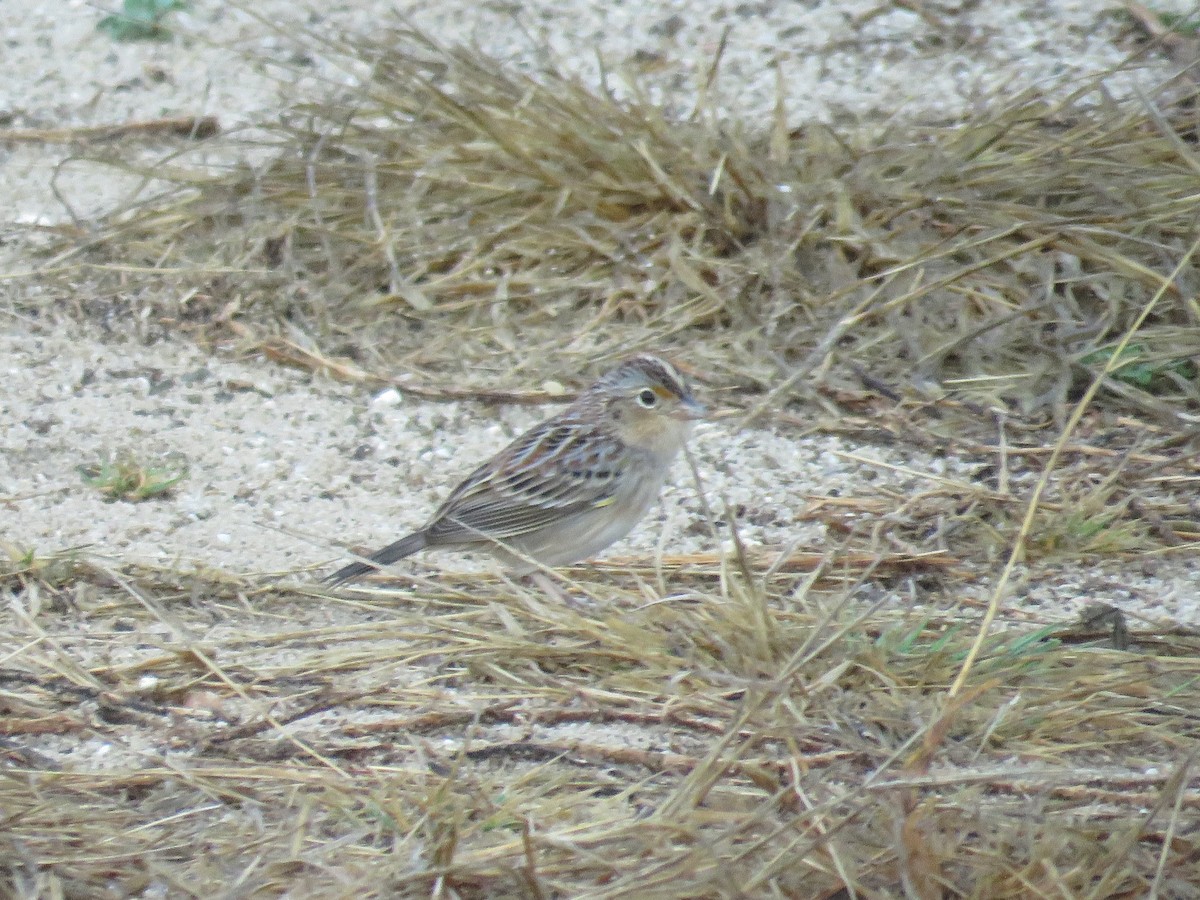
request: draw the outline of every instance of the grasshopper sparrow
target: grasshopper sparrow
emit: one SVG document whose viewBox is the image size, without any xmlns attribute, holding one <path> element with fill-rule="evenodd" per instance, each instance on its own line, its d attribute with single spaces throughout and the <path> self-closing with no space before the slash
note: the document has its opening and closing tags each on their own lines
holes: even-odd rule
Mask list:
<svg viewBox="0 0 1200 900">
<path fill-rule="evenodd" d="M 654 503 L 671 463 L 688 438 L 693 421 L 705 413 L 676 368 L 661 357 L 641 353 L 626 359 L 586 389 L 568 409 L 526 432 L 463 480 L 423 527 L 361 560 L 343 567 L 327 579 L 332 585 L 347 582 L 426 548 L 481 548 L 490 550 L 518 574 L 526 574 L 541 566 L 559 566 L 591 557 L 626 535 Z"/>
</svg>

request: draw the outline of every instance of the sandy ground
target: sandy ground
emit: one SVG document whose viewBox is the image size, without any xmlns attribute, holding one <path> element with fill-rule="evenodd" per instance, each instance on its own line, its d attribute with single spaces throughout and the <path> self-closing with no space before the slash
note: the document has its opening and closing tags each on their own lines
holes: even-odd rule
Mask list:
<svg viewBox="0 0 1200 900">
<path fill-rule="evenodd" d="M 44 297 L 46 313 L 36 318 L 0 303 L 0 537 L 41 554 L 82 545 L 115 561 L 162 562 L 240 572 L 286 572 L 324 564 L 340 556 L 339 542 L 377 545 L 420 523 L 448 484 L 541 415 L 531 410 L 419 402 L 390 391 L 379 394 L 277 367 L 264 360 L 211 356 L 185 341 L 117 342 L 100 327 L 55 313 L 74 298 Z M 596 79 L 598 52 L 609 70 L 645 77 L 664 103 L 686 109 L 723 35 L 728 37 L 717 94 L 730 113 L 751 121 L 773 107 L 779 65 L 793 121 L 848 116 L 946 116 L 968 108 L 987 92 L 1055 87 L 1119 63 L 1136 47 L 1114 4 L 1063 1 L 922 4 L 926 14 L 879 2 L 602 2 L 495 4 L 399 4 L 403 14 L 447 43 L 467 41 L 516 65 L 534 67 L 549 61 Z M 369 27 L 389 15 L 387 3 L 336 3 L 306 14 L 281 1 L 254 4 L 258 18 L 225 4 L 199 2 L 177 21 L 189 36 L 168 44 L 119 44 L 94 29 L 103 11 L 79 0 L 49 0 L 30 10 L 0 3 L 6 77 L 0 85 L 0 120 L 6 128 L 57 128 L 196 114 L 216 114 L 226 130 L 254 125 L 331 74 L 319 60 L 297 69 L 294 46 L 271 24 L 297 20 L 311 27 Z M 695 439 L 697 460 L 711 500 L 742 508 L 743 537 L 760 547 L 823 546 L 825 535 L 802 515 L 811 497 L 913 490 L 927 473 L 969 481 L 971 468 L 902 450 L 855 447 L 829 435 L 797 439 L 766 430 L 735 433 L 713 423 Z M 31 142 L 0 145 L 0 187 L 6 199 L 0 223 L 0 291 L 29 300 L 39 288 L 27 279 L 40 226 L 87 220 L 128 200 L 137 187 L 81 160 L 70 145 Z M 1104 600 L 1152 617 L 1200 623 L 1193 565 L 1180 559 L 1132 574 L 1119 565 L 1044 572 L 1013 599 L 1065 616 L 1085 601 Z M 715 549 L 686 469 L 680 465 L 659 510 L 611 553 L 619 557 Z M 144 458 L 185 459 L 190 473 L 170 498 L 144 503 L 108 503 L 82 482 L 77 468 L 126 451 Z M 1147 68 L 1115 76 L 1109 87 L 1119 97 L 1160 82 L 1170 65 L 1154 56 Z M 846 454 L 869 457 L 904 470 L 866 466 Z M 566 384 L 596 373 L 563 373 Z M 1183 13 L 1189 2 L 1158 3 Z"/>
</svg>

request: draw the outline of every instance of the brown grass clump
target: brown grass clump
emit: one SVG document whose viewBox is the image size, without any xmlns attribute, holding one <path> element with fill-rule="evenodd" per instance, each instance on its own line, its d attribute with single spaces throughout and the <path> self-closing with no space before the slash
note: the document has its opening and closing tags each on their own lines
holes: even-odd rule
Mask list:
<svg viewBox="0 0 1200 900">
<path fill-rule="evenodd" d="M 1053 106 L 1033 95 L 1007 99 L 961 123 L 788 127 L 782 102 L 774 123 L 718 119 L 702 102 L 691 116 L 672 116 L 638 95 L 619 99 L 552 72 L 520 74 L 473 51 L 447 49 L 410 30 L 349 39 L 311 37 L 318 52 L 352 74 L 357 83 L 289 110 L 254 164 L 207 175 L 177 164 L 158 173 L 177 189 L 115 220 L 91 245 L 93 255 L 166 272 L 182 301 L 152 300 L 167 320 L 231 323 L 258 340 L 272 332 L 386 370 L 494 371 L 513 382 L 578 370 L 637 346 L 686 346 L 689 358 L 721 382 L 774 388 L 829 362 L 898 391 L 1011 404 L 1020 412 L 1058 410 L 1110 361 L 1117 363 L 1105 378 L 1104 402 L 1173 422 L 1200 401 L 1193 347 L 1200 346 L 1195 260 L 1167 280 L 1194 240 L 1194 122 L 1153 107 L 1107 104 L 1099 81 Z M 1120 339 L 1161 288 L 1163 295 L 1114 360 Z"/>
<path fill-rule="evenodd" d="M 566 589 L 596 604 L 581 612 L 513 585 L 471 579 L 469 600 L 447 572 L 441 587 L 366 589 L 344 600 L 217 576 L 119 570 L 81 561 L 73 579 L 50 586 L 19 574 L 25 589 L 3 614 L 4 765 L 0 779 L 0 883 L 6 896 L 273 895 L 486 897 L 989 896 L 1184 896 L 1200 860 L 1194 756 L 1200 746 L 1200 636 L 1133 627 L 1118 652 L 1102 616 L 1080 631 L 1013 619 L 989 640 L 958 696 L 946 695 L 972 634 L 951 613 L 862 606 L 848 591 L 816 591 L 805 572 L 768 584 L 728 566 L 673 570 L 670 600 L 642 576 L 578 573 Z"/>
</svg>

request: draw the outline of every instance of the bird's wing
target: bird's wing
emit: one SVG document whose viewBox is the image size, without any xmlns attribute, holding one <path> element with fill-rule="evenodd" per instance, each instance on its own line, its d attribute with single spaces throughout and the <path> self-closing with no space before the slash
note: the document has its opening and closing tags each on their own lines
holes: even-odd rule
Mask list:
<svg viewBox="0 0 1200 900">
<path fill-rule="evenodd" d="M 605 506 L 614 500 L 622 452 L 615 439 L 594 425 L 561 416 L 531 430 L 465 479 L 443 504 L 425 531 L 431 543 L 452 543 L 485 540 L 506 540 L 535 531 L 587 509 Z"/>
</svg>

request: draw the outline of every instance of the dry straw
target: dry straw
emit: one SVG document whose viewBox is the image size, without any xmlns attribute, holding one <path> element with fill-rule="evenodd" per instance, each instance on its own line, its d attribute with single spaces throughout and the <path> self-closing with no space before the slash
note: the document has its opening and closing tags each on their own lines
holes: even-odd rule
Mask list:
<svg viewBox="0 0 1200 900">
<path fill-rule="evenodd" d="M 482 366 L 514 382 L 595 366 L 636 346 L 687 346 L 689 360 L 719 382 L 774 388 L 779 402 L 819 366 L 861 370 L 903 395 L 956 397 L 1035 413 L 1063 408 L 1107 364 L 1117 342 L 1195 238 L 1195 180 L 1200 168 L 1187 115 L 1159 112 L 1153 98 L 1122 106 L 1105 101 L 1100 81 L 1053 105 L 1034 93 L 987 105 L 965 122 L 789 126 L 782 101 L 775 122 L 747 123 L 719 117 L 703 104 L 682 120 L 636 94 L 620 99 L 553 72 L 527 75 L 468 50 L 444 48 L 408 30 L 369 38 L 311 38 L 318 53 L 355 83 L 289 109 L 248 162 L 220 172 L 176 162 L 144 170 L 167 192 L 93 235 L 89 260 L 123 264 L 113 289 L 129 297 L 128 271 L 161 272 L 176 290 L 136 296 L 170 321 L 233 324 L 250 339 L 281 336 L 385 370 L 472 372 Z M 1181 270 L 1103 385 L 1107 401 L 1171 422 L 1199 405 L 1193 348 L 1200 345 L 1196 266 Z"/>
<path fill-rule="evenodd" d="M 1155 878 L 1175 897 L 1194 875 L 1197 783 L 1189 762 L 1200 737 L 1200 636 L 1132 628 L 1128 650 L 1106 649 L 1106 628 L 1076 630 L 1004 616 L 1004 631 L 988 636 L 959 696 L 945 699 L 973 634 L 961 614 L 864 604 L 853 588 L 822 588 L 805 572 L 761 581 L 734 563 L 670 567 L 671 601 L 635 568 L 575 571 L 569 589 L 594 604 L 579 612 L 517 585 L 448 573 L 416 589 L 371 587 L 339 600 L 299 588 L 207 574 L 127 569 L 78 559 L 26 561 L 4 578 L 20 591 L 7 608 L 1 677 L 5 697 L 2 854 L 6 894 L 21 896 L 129 896 L 149 889 L 194 895 L 431 896 L 827 896 L 840 887 L 853 895 L 1096 896 L 1145 893 Z M 880 585 L 878 570 L 858 575 Z"/>
</svg>

